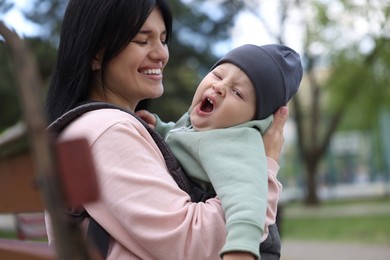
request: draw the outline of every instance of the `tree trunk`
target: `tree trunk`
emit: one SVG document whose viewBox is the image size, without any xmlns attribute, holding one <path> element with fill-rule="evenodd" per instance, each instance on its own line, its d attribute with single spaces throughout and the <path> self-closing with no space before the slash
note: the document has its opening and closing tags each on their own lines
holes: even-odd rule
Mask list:
<svg viewBox="0 0 390 260">
<path fill-rule="evenodd" d="M 307 186 L 307 192 L 305 200 L 305 204 L 310 205 L 317 205 L 320 203 L 319 199 L 317 195 L 317 191 L 316 174 L 317 170 L 318 160 L 313 160 L 306 162 L 306 173 L 307 183 L 306 188 Z"/>
</svg>

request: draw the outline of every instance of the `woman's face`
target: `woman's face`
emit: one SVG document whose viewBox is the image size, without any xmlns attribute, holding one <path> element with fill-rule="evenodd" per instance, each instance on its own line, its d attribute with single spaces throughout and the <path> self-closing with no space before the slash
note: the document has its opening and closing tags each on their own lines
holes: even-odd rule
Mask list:
<svg viewBox="0 0 390 260">
<path fill-rule="evenodd" d="M 204 130 L 223 128 L 234 126 L 254 119 L 256 108 L 256 101 L 254 88 L 250 80 L 244 72 L 238 67 L 230 63 L 222 63 L 208 73 L 200 83 L 194 95 L 190 111 L 191 122 L 194 128 L 199 131 Z"/>
<path fill-rule="evenodd" d="M 134 111 L 135 108 L 139 101 L 149 98 L 156 98 L 161 96 L 163 92 L 163 83 L 162 85 L 163 76 L 162 72 L 169 58 L 169 53 L 166 41 L 166 28 L 160 10 L 155 8 L 151 13 L 139 32 L 119 55 L 109 62 L 106 69 L 104 87 L 100 84 L 93 84 L 91 99 L 113 103 L 121 107 Z M 96 60 L 94 60 L 92 65 L 96 71 L 100 71 L 99 54 Z M 99 78 L 101 75 L 94 75 Z"/>
</svg>

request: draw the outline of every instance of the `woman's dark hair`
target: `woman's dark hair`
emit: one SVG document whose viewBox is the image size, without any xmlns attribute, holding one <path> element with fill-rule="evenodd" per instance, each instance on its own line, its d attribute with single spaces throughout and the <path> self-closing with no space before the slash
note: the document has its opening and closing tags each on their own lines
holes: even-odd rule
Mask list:
<svg viewBox="0 0 390 260">
<path fill-rule="evenodd" d="M 49 123 L 53 122 L 57 118 L 80 103 L 87 101 L 92 73 L 91 62 L 99 51 L 104 49 L 104 55 L 102 61 L 101 69 L 103 76 L 107 64 L 121 52 L 137 34 L 147 19 L 153 8 L 158 7 L 162 14 L 167 32 L 167 41 L 170 41 L 172 29 L 172 14 L 165 0 L 70 0 L 64 15 L 56 64 L 49 87 L 46 102 L 46 111 Z"/>
</svg>

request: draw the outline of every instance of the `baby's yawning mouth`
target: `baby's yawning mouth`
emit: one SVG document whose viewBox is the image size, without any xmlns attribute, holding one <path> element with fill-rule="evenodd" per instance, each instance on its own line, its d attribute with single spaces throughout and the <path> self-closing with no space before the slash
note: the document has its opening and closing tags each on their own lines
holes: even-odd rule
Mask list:
<svg viewBox="0 0 390 260">
<path fill-rule="evenodd" d="M 201 105 L 200 108 L 201 111 L 209 113 L 212 112 L 214 107 L 213 102 L 210 98 L 209 99 L 208 97 L 203 100 Z"/>
</svg>

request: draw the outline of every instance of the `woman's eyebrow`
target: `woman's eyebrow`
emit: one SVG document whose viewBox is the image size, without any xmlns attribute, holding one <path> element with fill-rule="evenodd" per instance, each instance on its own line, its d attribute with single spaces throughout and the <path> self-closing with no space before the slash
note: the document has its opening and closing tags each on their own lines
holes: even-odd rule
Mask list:
<svg viewBox="0 0 390 260">
<path fill-rule="evenodd" d="M 150 30 L 146 29 L 145 30 L 141 30 L 140 29 L 139 34 L 149 35 L 153 33 L 153 30 Z M 161 35 L 165 35 L 167 34 L 166 30 L 164 30 L 161 34 Z"/>
</svg>

